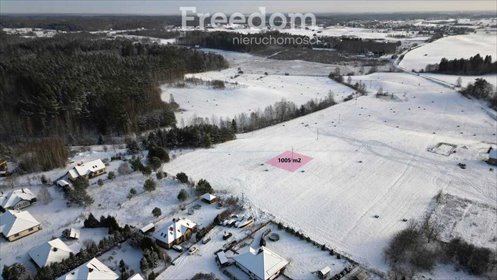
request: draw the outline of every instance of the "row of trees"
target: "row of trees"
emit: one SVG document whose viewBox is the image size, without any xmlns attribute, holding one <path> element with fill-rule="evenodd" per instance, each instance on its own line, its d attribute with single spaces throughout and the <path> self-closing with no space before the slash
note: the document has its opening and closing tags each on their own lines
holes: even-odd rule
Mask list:
<svg viewBox="0 0 497 280">
<path fill-rule="evenodd" d="M 193 46 L 197 45 L 203 47 L 242 52 L 253 52 L 263 50 L 269 47 L 276 45 L 280 47 L 295 48 L 332 48 L 343 52 L 355 54 L 363 54 L 372 53 L 379 55 L 394 53 L 401 44 L 400 41 L 396 42 L 379 42 L 374 40 L 358 38 L 344 38 L 321 36 L 314 35 L 311 41 L 307 36 L 295 35 L 273 31 L 263 33 L 247 34 L 220 31 L 212 32 L 205 32 L 197 31 L 195 32 L 187 32 L 184 36 L 179 38 L 178 43 L 186 45 Z"/>
<path fill-rule="evenodd" d="M 443 73 L 447 74 L 466 75 L 480 75 L 493 73 L 497 73 L 497 61 L 492 63 L 492 58 L 489 54 L 483 58 L 480 54 L 476 55 L 467 59 L 462 58 L 458 59 L 449 60 L 446 58 L 442 58 L 438 64 L 428 65 L 425 70 L 426 72 Z"/>
<path fill-rule="evenodd" d="M 248 132 L 266 127 L 287 121 L 296 118 L 321 110 L 327 108 L 336 104 L 333 94 L 330 92 L 327 96 L 319 100 L 311 100 L 304 104 L 299 106 L 292 102 L 284 100 L 284 99 L 272 105 L 267 106 L 264 110 L 257 110 L 247 115 L 246 113 L 239 114 L 236 118 L 232 120 L 231 125 L 233 130 L 241 133 Z"/>
<path fill-rule="evenodd" d="M 149 146 L 165 147 L 170 149 L 174 148 L 189 147 L 209 147 L 213 144 L 221 143 L 235 139 L 235 132 L 236 132 L 230 124 L 226 122 L 221 122 L 219 126 L 201 123 L 202 124 L 197 124 L 180 128 L 176 127 L 172 127 L 171 129 L 159 129 L 153 132 L 149 133 L 146 143 Z"/>
</svg>

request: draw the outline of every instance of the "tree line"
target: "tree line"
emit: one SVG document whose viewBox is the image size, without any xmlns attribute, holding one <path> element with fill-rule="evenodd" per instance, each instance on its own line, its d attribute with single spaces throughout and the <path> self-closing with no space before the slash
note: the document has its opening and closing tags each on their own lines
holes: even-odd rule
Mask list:
<svg viewBox="0 0 497 280">
<path fill-rule="evenodd" d="M 240 114 L 233 120 L 231 125 L 234 130 L 241 133 L 249 132 L 287 121 L 296 118 L 321 110 L 336 104 L 333 94 L 330 92 L 327 96 L 321 99 L 311 100 L 300 106 L 298 106 L 292 102 L 284 100 L 284 99 L 272 105 L 267 106 L 264 110 L 258 110 L 254 111 L 249 114 L 244 113 Z"/>
<path fill-rule="evenodd" d="M 147 42 L 135 42 L 124 39 L 107 40 L 102 36 L 83 33 L 57 35 L 52 38 L 29 39 L 23 40 L 15 36 L 0 36 L 8 39 L 0 41 L 0 124 L 0 142 L 16 142 L 30 137 L 51 136 L 58 135 L 66 138 L 69 143 L 82 143 L 86 138 L 96 139 L 95 135 L 120 135 L 175 124 L 174 112 L 175 107 L 161 101 L 159 84 L 181 78 L 186 73 L 207 71 L 226 67 L 227 63 L 222 56 L 179 47 L 164 46 Z"/>
<path fill-rule="evenodd" d="M 228 141 L 233 140 L 236 138 L 235 134 L 236 132 L 229 122 L 225 121 L 221 121 L 219 126 L 211 124 L 201 123 L 180 128 L 176 127 L 175 126 L 169 129 L 158 129 L 149 133 L 145 143 L 148 146 L 155 146 L 164 147 L 169 149 L 178 148 L 187 148 L 203 147 L 207 148 L 214 144 L 222 143 Z"/>
<path fill-rule="evenodd" d="M 446 58 L 442 58 L 440 62 L 437 64 L 428 65 L 425 70 L 426 72 L 439 73 L 459 75 L 482 75 L 486 74 L 497 73 L 497 61 L 492 62 L 492 58 L 489 54 L 483 58 L 480 54 L 474 56 L 467 59 L 462 58 L 449 60 Z"/>
<path fill-rule="evenodd" d="M 313 40 L 308 40 L 308 36 L 297 35 L 276 31 L 272 31 L 261 33 L 249 34 L 245 34 L 233 32 L 217 31 L 211 32 L 193 31 L 187 33 L 178 39 L 178 43 L 184 45 L 218 49 L 242 52 L 254 52 L 262 50 L 275 45 L 288 48 L 329 48 L 352 54 L 366 54 L 369 52 L 379 55 L 395 53 L 401 42 L 383 42 L 367 39 L 357 38 L 318 36 L 314 33 Z M 274 41 L 267 40 L 268 44 L 262 43 L 264 38 L 270 38 Z M 246 40 L 251 43 L 242 43 Z"/>
</svg>

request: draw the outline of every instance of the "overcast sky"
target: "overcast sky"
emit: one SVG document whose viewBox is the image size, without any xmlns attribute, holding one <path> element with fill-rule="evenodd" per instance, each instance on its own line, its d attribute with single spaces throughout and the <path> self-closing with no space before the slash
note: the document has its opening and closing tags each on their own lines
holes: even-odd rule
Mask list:
<svg viewBox="0 0 497 280">
<path fill-rule="evenodd" d="M 497 0 L 478 1 L 430 0 L 421 1 L 415 0 L 397 0 L 377 1 L 355 0 L 342 1 L 326 0 L 317 1 L 295 0 L 275 0 L 271 1 L 241 0 L 209 1 L 204 0 L 192 1 L 175 1 L 165 0 L 143 1 L 108 1 L 88 0 L 84 1 L 68 0 L 45 1 L 35 0 L 30 1 L 20 0 L 0 0 L 0 7 L 1 13 L 42 13 L 46 14 L 63 13 L 96 14 L 156 14 L 160 15 L 173 14 L 180 14 L 179 6 L 196 6 L 199 12 L 220 12 L 231 13 L 237 11 L 244 13 L 256 12 L 258 7 L 262 6 L 267 7 L 268 12 L 293 12 L 297 11 L 304 12 L 340 13 L 391 12 L 427 12 L 432 11 L 436 12 L 443 11 L 461 12 L 468 11 L 480 11 L 497 12 Z"/>
</svg>

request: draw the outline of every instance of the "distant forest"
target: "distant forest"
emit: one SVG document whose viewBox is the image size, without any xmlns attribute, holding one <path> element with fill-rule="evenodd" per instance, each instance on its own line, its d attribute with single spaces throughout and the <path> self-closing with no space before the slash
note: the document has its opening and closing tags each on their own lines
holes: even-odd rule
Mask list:
<svg viewBox="0 0 497 280">
<path fill-rule="evenodd" d="M 497 73 L 497 61 L 492 63 L 492 58 L 489 54 L 484 58 L 478 54 L 468 59 L 463 59 L 465 58 L 449 60 L 445 58 L 441 59 L 440 63 L 426 66 L 426 72 L 439 73 L 459 75 L 481 75 L 486 74 Z"/>
<path fill-rule="evenodd" d="M 294 35 L 277 31 L 273 31 L 269 32 L 252 34 L 244 34 L 233 32 L 218 31 L 208 32 L 195 31 L 188 32 L 177 40 L 179 44 L 191 46 L 198 45 L 199 47 L 212 48 L 232 51 L 245 52 L 254 52 L 266 49 L 272 45 L 268 44 L 262 44 L 258 43 L 244 44 L 238 42 L 243 42 L 243 38 L 247 38 L 251 42 L 259 42 L 264 38 L 272 38 L 273 41 L 287 39 L 288 44 L 278 44 L 278 46 L 297 48 L 332 48 L 344 52 L 354 54 L 366 54 L 370 52 L 378 55 L 391 54 L 395 53 L 401 42 L 379 42 L 372 40 L 357 38 L 320 37 L 318 43 L 306 43 L 305 36 L 299 35 Z M 300 41 L 305 43 L 298 45 L 294 43 Z M 298 40 L 290 40 L 287 38 L 300 39 Z"/>
<path fill-rule="evenodd" d="M 150 29 L 159 28 L 163 28 L 168 25 L 181 25 L 181 16 L 144 16 L 128 15 L 124 16 L 80 15 L 60 15 L 56 16 L 52 15 L 3 15 L 0 19 L 0 27 L 15 28 L 36 28 L 51 29 L 65 31 L 81 31 L 114 30 L 122 30 L 142 28 Z"/>
<path fill-rule="evenodd" d="M 160 98 L 159 84 L 181 78 L 185 73 L 200 72 L 228 67 L 227 63 L 222 56 L 204 53 L 187 48 L 164 46 L 145 42 L 139 43 L 123 39 L 108 40 L 101 36 L 82 33 L 57 35 L 53 38 L 27 39 L 0 33 L 0 142 L 20 142 L 35 137 L 58 136 L 64 137 L 69 143 L 82 143 L 87 138 L 95 139 L 97 135 L 121 135 L 175 124 L 174 111 L 177 105 L 164 103 Z"/>
</svg>

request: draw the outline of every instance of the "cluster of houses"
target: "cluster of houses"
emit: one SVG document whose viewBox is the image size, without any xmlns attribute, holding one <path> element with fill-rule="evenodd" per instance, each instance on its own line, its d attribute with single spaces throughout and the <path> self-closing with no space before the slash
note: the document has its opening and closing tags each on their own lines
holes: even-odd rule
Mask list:
<svg viewBox="0 0 497 280">
<path fill-rule="evenodd" d="M 42 229 L 40 222 L 35 219 L 28 211 L 22 211 L 21 209 L 25 208 L 36 202 L 36 196 L 27 188 L 20 189 L 0 194 L 0 210 L 3 212 L 0 216 L 0 231 L 5 238 L 9 241 L 13 241 L 34 233 Z"/>
<path fill-rule="evenodd" d="M 42 230 L 41 223 L 27 211 L 23 210 L 36 202 L 36 196 L 30 189 L 22 188 L 5 193 L 0 193 L 0 210 L 3 212 L 0 217 L 0 233 L 9 241 L 13 241 Z M 248 252 L 234 257 L 234 263 L 252 279 L 268 280 L 276 278 L 289 262 L 266 247 L 262 247 L 256 250 L 251 248 Z M 168 223 L 153 234 L 157 244 L 166 249 L 170 249 L 190 239 L 197 230 L 197 223 L 185 218 L 177 218 Z M 76 253 L 63 241 L 59 238 L 55 238 L 40 245 L 30 250 L 28 254 L 37 267 L 41 268 L 61 261 Z M 120 279 L 118 275 L 96 258 L 94 258 L 57 279 L 61 280 L 92 279 Z M 82 177 L 91 178 L 104 174 L 106 170 L 105 164 L 100 159 L 79 164 L 67 172 L 68 181 L 62 179 L 57 181 L 57 185 L 63 187 L 70 186 L 70 182 Z M 80 232 L 72 228 L 64 231 L 63 236 L 67 239 L 79 239 Z M 201 196 L 200 200 L 209 204 L 217 203 L 218 198 L 214 195 L 208 193 Z M 155 225 L 152 223 L 142 228 L 141 232 L 155 231 Z M 128 279 L 137 280 L 144 279 L 137 274 Z M 218 254 L 217 259 L 224 260 L 222 256 Z"/>
</svg>

